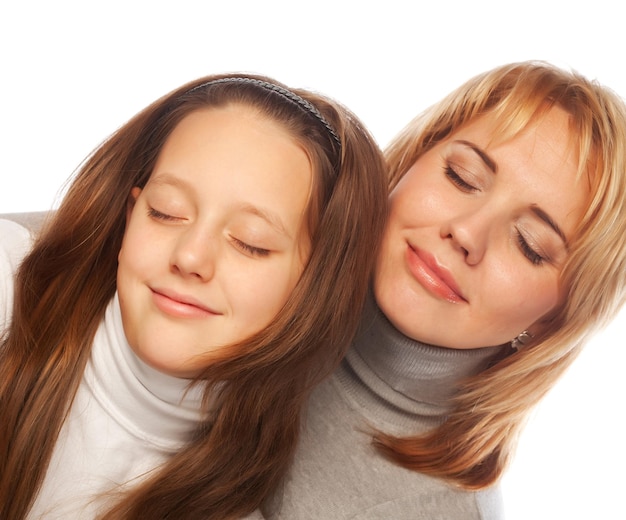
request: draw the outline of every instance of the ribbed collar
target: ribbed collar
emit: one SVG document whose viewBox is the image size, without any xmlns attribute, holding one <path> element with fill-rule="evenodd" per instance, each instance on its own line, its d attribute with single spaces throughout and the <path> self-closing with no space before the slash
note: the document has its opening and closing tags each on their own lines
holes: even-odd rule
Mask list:
<svg viewBox="0 0 626 520">
<path fill-rule="evenodd" d="M 189 380 L 166 375 L 152 368 L 139 359 L 128 345 L 123 329 L 117 293 L 106 309 L 105 316 L 95 336 L 91 357 L 85 372 L 85 381 L 98 401 L 114 419 L 133 435 L 150 443 L 161 449 L 172 451 L 178 450 L 188 439 L 202 417 L 201 409 L 202 391 L 201 386 L 195 386 L 188 390 Z"/>
<path fill-rule="evenodd" d="M 417 421 L 422 423 L 425 429 L 441 422 L 450 409 L 449 399 L 454 396 L 460 381 L 483 370 L 492 358 L 501 351 L 502 347 L 488 347 L 476 349 L 457 349 L 437 347 L 412 340 L 401 333 L 391 324 L 370 296 L 366 304 L 359 331 L 337 375 L 347 394 L 374 426 L 383 427 L 395 426 L 400 434 L 407 428 L 414 432 Z"/>
</svg>

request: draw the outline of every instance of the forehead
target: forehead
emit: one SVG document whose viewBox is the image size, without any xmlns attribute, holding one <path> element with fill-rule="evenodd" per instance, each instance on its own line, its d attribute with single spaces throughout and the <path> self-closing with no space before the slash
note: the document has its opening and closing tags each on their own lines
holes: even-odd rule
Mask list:
<svg viewBox="0 0 626 520">
<path fill-rule="evenodd" d="M 199 108 L 189 113 L 179 121 L 163 144 L 158 157 L 159 162 L 163 163 L 167 159 L 191 162 L 196 158 L 200 161 L 205 161 L 243 163 L 258 160 L 271 160 L 281 163 L 290 159 L 290 153 L 283 155 L 279 152 L 303 152 L 308 156 L 302 146 L 285 125 L 252 106 L 239 103 L 230 103 L 224 106 Z"/>
<path fill-rule="evenodd" d="M 180 188 L 195 200 L 239 201 L 246 204 L 254 203 L 299 214 L 308 197 L 313 174 L 307 153 L 283 126 L 255 110 L 243 105 L 231 105 L 223 107 L 196 110 L 181 120 L 170 135 L 161 150 L 147 186 L 170 186 Z"/>
<path fill-rule="evenodd" d="M 572 159 L 577 160 L 575 152 L 578 144 L 578 137 L 572 129 L 571 116 L 567 111 L 558 106 L 546 107 L 544 109 L 538 110 L 533 113 L 528 113 L 522 109 L 518 110 L 511 109 L 497 112 L 490 111 L 471 119 L 454 130 L 451 135 L 460 134 L 470 132 L 484 139 L 486 144 L 495 147 L 510 141 L 518 142 L 523 139 L 534 138 L 543 139 L 548 145 L 561 144 L 571 149 L 566 152 L 572 152 Z"/>
<path fill-rule="evenodd" d="M 571 129 L 569 113 L 560 108 L 554 107 L 530 119 L 525 119 L 514 124 L 507 120 L 503 122 L 503 117 L 490 113 L 478 117 L 450 134 L 444 142 L 459 140 L 466 140 L 475 144 L 481 149 L 494 155 L 503 163 L 511 161 L 531 163 L 544 170 L 548 176 L 558 176 L 559 172 L 574 170 L 578 174 L 579 166 L 577 139 Z"/>
</svg>

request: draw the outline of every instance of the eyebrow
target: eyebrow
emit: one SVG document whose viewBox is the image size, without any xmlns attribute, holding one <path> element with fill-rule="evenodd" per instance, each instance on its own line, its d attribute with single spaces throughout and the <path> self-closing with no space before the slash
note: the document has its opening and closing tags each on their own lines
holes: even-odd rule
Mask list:
<svg viewBox="0 0 626 520">
<path fill-rule="evenodd" d="M 280 233 L 290 238 L 293 238 L 286 228 L 281 218 L 276 214 L 249 203 L 243 203 L 237 208 L 244 212 L 258 217 L 264 220 Z"/>
<path fill-rule="evenodd" d="M 182 189 L 191 193 L 194 193 L 195 191 L 193 187 L 190 183 L 185 180 L 175 176 L 168 173 L 159 173 L 149 178 L 148 183 L 155 184 L 161 186 L 167 185 Z"/>
<path fill-rule="evenodd" d="M 564 233 L 555 221 L 551 218 L 549 214 L 539 207 L 535 205 L 531 205 L 531 210 L 535 215 L 547 224 L 550 228 L 554 230 L 564 243 L 567 248 L 568 245 L 568 241 Z"/>
<path fill-rule="evenodd" d="M 483 150 L 473 143 L 469 141 L 463 140 L 457 140 L 456 142 L 465 146 L 469 148 L 476 153 L 479 157 L 490 170 L 495 174 L 497 173 L 497 165 L 495 161 Z"/>
<path fill-rule="evenodd" d="M 555 221 L 548 213 L 538 206 L 532 205 L 530 209 L 535 215 L 549 226 L 561 239 L 568 248 L 568 241 L 565 234 Z M 486 152 L 470 141 L 462 140 L 458 140 L 457 142 L 469 148 L 480 157 L 480 158 L 491 171 L 495 174 L 497 173 L 497 164 Z"/>
</svg>

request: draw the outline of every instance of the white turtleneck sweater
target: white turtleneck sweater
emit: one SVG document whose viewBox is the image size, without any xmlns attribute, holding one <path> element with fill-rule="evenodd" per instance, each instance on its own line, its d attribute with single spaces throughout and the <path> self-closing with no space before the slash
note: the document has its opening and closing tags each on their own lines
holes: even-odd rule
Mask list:
<svg viewBox="0 0 626 520">
<path fill-rule="evenodd" d="M 138 359 L 127 343 L 122 326 L 118 298 L 114 297 L 108 306 L 103 321 L 96 332 L 89 361 L 68 417 L 62 427 L 45 479 L 29 516 L 33 519 L 93 518 L 102 505 L 104 493 L 117 491 L 140 480 L 184 445 L 200 420 L 201 388 L 196 386 L 186 393 L 190 381 L 165 375 L 153 369 Z"/>
<path fill-rule="evenodd" d="M 301 441 L 291 470 L 283 485 L 262 510 L 266 519 L 277 520 L 501 520 L 504 514 L 498 486 L 479 492 L 468 492 L 453 487 L 441 480 L 403 468 L 385 459 L 372 445 L 371 428 L 398 435 L 418 434 L 441 423 L 449 409 L 448 401 L 461 379 L 483 369 L 500 348 L 460 350 L 435 347 L 412 341 L 394 328 L 370 298 L 366 307 L 360 330 L 342 364 L 329 380 L 319 386 L 312 396 Z"/>
</svg>

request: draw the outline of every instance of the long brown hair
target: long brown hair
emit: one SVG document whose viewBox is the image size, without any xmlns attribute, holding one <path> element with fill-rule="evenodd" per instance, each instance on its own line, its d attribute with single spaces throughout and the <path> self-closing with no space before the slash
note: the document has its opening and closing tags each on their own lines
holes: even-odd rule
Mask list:
<svg viewBox="0 0 626 520">
<path fill-rule="evenodd" d="M 249 82 L 207 82 L 232 75 L 201 78 L 168 94 L 143 110 L 99 146 L 80 168 L 56 214 L 43 231 L 17 273 L 13 319 L 0 349 L 0 518 L 24 519 L 42 482 L 62 424 L 79 385 L 103 311 L 116 291 L 117 256 L 124 232 L 127 201 L 132 187 L 146 184 L 161 147 L 178 122 L 195 109 L 241 103 L 283 125 L 308 152 L 314 168 L 314 185 L 308 210 L 312 246 L 310 258 L 295 289 L 276 319 L 259 334 L 223 351 L 222 357 L 210 365 L 196 383 L 205 385 L 205 405 L 217 398 L 219 406 L 208 422 L 199 425 L 192 441 L 138 486 L 118 497 L 104 518 L 236 518 L 253 511 L 279 482 L 292 458 L 300 426 L 301 408 L 311 388 L 336 367 L 357 326 L 386 212 L 386 176 L 382 156 L 373 139 L 353 114 L 336 102 L 307 91 L 291 89 L 319 110 L 320 119 L 283 95 Z M 279 85 L 270 78 L 245 76 Z M 321 120 L 337 132 L 337 140 Z"/>
<path fill-rule="evenodd" d="M 579 176 L 585 176 L 591 187 L 591 195 L 586 212 L 570 244 L 570 254 L 559 278 L 564 302 L 544 320 L 542 329 L 531 345 L 500 360 L 483 372 L 465 382 L 453 404 L 453 411 L 441 426 L 422 436 L 398 438 L 382 433 L 375 435 L 375 443 L 383 453 L 405 467 L 439 477 L 469 489 L 478 489 L 494 483 L 504 470 L 528 412 L 553 385 L 575 358 L 589 336 L 613 318 L 626 299 L 626 111 L 622 99 L 608 89 L 573 72 L 564 71 L 544 62 L 526 62 L 502 66 L 474 78 L 412 121 L 386 150 L 392 188 L 420 156 L 440 141 L 481 115 L 489 112 L 498 116 L 498 127 L 495 133 L 503 140 L 512 137 L 552 106 L 559 106 L 569 114 L 571 134 L 578 151 Z"/>
</svg>

